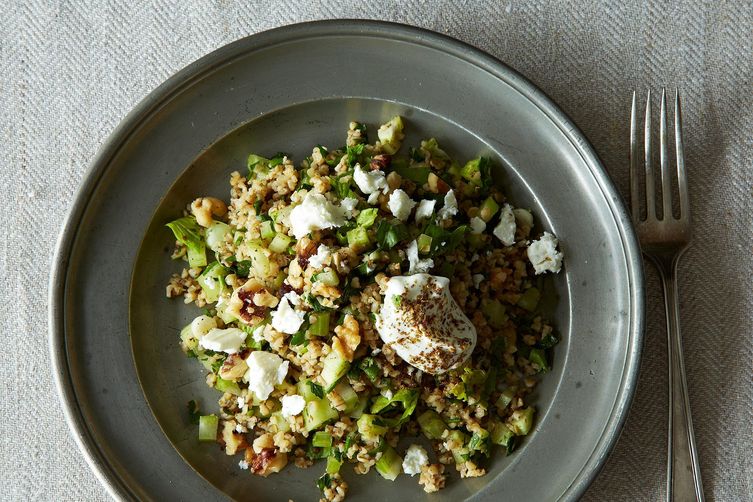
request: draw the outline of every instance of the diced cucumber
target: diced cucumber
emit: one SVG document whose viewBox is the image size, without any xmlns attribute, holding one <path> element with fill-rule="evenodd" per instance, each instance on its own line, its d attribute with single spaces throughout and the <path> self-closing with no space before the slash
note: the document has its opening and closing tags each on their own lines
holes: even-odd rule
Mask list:
<svg viewBox="0 0 753 502">
<path fill-rule="evenodd" d="M 423 254 L 427 254 L 431 251 L 432 237 L 425 234 L 420 234 L 417 239 L 417 245 L 419 253 Z"/>
<path fill-rule="evenodd" d="M 365 410 L 369 400 L 369 398 L 366 394 L 358 397 L 358 400 L 353 410 L 348 413 L 349 417 L 356 419 L 360 418 Z"/>
<path fill-rule="evenodd" d="M 315 280 L 327 286 L 337 286 L 339 283 L 339 276 L 333 269 L 329 269 L 316 274 Z"/>
<path fill-rule="evenodd" d="M 227 235 L 231 233 L 231 227 L 225 223 L 213 221 L 205 232 L 205 239 L 208 247 L 214 252 L 218 252 L 224 242 Z"/>
<path fill-rule="evenodd" d="M 227 392 L 237 396 L 241 396 L 241 390 L 236 382 L 231 381 L 223 379 L 218 376 L 216 380 L 215 387 L 217 390 L 224 393 Z"/>
<path fill-rule="evenodd" d="M 402 470 L 402 462 L 403 460 L 391 446 L 387 446 L 387 448 L 383 451 L 382 455 L 375 465 L 377 472 L 384 478 L 391 481 L 395 480 Z"/>
<path fill-rule="evenodd" d="M 328 456 L 326 463 L 326 473 L 332 475 L 338 473 L 342 464 L 342 461 L 338 460 L 333 456 Z"/>
<path fill-rule="evenodd" d="M 514 433 L 519 436 L 528 435 L 532 427 L 534 415 L 535 411 L 533 407 L 526 407 L 528 408 L 519 409 L 513 412 L 507 422 L 507 424 Z"/>
<path fill-rule="evenodd" d="M 292 241 L 292 238 L 288 236 L 281 233 L 277 233 L 274 237 L 269 245 L 269 250 L 275 253 L 280 254 L 285 253 L 288 247 Z"/>
<path fill-rule="evenodd" d="M 216 441 L 219 421 L 218 417 L 215 415 L 199 416 L 199 428 L 198 437 L 199 441 Z"/>
<path fill-rule="evenodd" d="M 522 294 L 518 300 L 517 305 L 522 308 L 529 311 L 533 312 L 536 308 L 540 299 L 540 293 L 539 289 L 535 287 L 531 287 Z"/>
<path fill-rule="evenodd" d="M 417 420 L 421 430 L 428 439 L 440 439 L 447 427 L 439 414 L 432 410 L 428 410 L 418 416 Z"/>
<path fill-rule="evenodd" d="M 499 421 L 494 421 L 491 427 L 490 435 L 492 443 L 498 445 L 507 447 L 515 435 L 513 431 L 505 424 Z"/>
<path fill-rule="evenodd" d="M 197 279 L 198 282 L 204 292 L 207 303 L 213 303 L 217 301 L 225 288 L 225 278 L 229 271 L 218 262 L 214 262 L 204 269 Z"/>
<path fill-rule="evenodd" d="M 198 347 L 198 339 L 193 335 L 192 324 L 190 323 L 182 329 L 180 333 L 181 344 L 183 348 L 186 352 L 191 351 L 195 351 Z"/>
<path fill-rule="evenodd" d="M 329 421 L 338 418 L 338 411 L 331 407 L 328 401 L 324 399 L 317 399 L 315 400 L 309 401 L 304 409 L 303 416 L 305 429 L 309 432 L 318 428 Z"/>
<path fill-rule="evenodd" d="M 388 428 L 382 419 L 376 415 L 363 413 L 357 421 L 358 432 L 366 439 L 374 439 L 386 433 Z"/>
<path fill-rule="evenodd" d="M 468 435 L 458 430 L 451 430 L 448 435 L 447 440 L 459 443 L 461 446 L 453 449 L 452 453 L 455 461 L 457 464 L 461 464 L 468 460 L 470 452 L 469 448 L 467 446 L 469 439 Z"/>
<path fill-rule="evenodd" d="M 359 405 L 359 397 L 350 384 L 345 380 L 341 380 L 331 392 L 336 394 L 344 401 L 345 405 L 344 413 L 351 413 Z"/>
<path fill-rule="evenodd" d="M 480 208 L 479 213 L 479 217 L 488 223 L 499 210 L 500 208 L 499 204 L 495 200 L 494 198 L 490 196 L 483 202 Z"/>
<path fill-rule="evenodd" d="M 461 170 L 461 176 L 470 182 L 475 185 L 480 186 L 481 182 L 480 164 L 481 160 L 480 158 L 476 158 L 467 162 Z"/>
<path fill-rule="evenodd" d="M 298 394 L 302 396 L 306 402 L 316 400 L 321 398 L 316 396 L 312 390 L 309 380 L 302 379 L 297 382 L 297 388 Z"/>
<path fill-rule="evenodd" d="M 318 431 L 314 433 L 312 440 L 312 446 L 320 448 L 328 448 L 332 446 L 332 436 L 329 432 L 323 431 Z"/>
<path fill-rule="evenodd" d="M 487 300 L 482 302 L 481 309 L 487 318 L 489 325 L 493 328 L 500 328 L 507 322 L 508 318 L 505 307 L 499 300 Z"/>
<path fill-rule="evenodd" d="M 346 235 L 348 246 L 356 252 L 362 251 L 366 249 L 370 246 L 370 241 L 367 229 L 364 227 L 358 226 L 348 231 Z"/>
<path fill-rule="evenodd" d="M 489 442 L 490 432 L 482 428 L 474 432 L 468 444 L 468 448 L 471 453 L 478 452 L 487 456 L 488 456 L 489 452 Z"/>
<path fill-rule="evenodd" d="M 271 240 L 275 237 L 276 233 L 273 227 L 273 222 L 270 220 L 266 220 L 261 223 L 260 233 L 262 238 L 266 240 Z"/>
<path fill-rule="evenodd" d="M 509 388 L 503 391 L 500 395 L 495 405 L 499 411 L 503 411 L 509 406 L 512 401 L 514 397 L 514 391 Z"/>
<path fill-rule="evenodd" d="M 324 383 L 324 391 L 329 392 L 333 389 L 342 376 L 346 374 L 350 368 L 350 364 L 347 360 L 340 356 L 338 352 L 332 350 L 325 358 L 323 362 L 323 367 L 321 377 Z"/>
<path fill-rule="evenodd" d="M 388 154 L 395 154 L 400 147 L 403 137 L 403 122 L 401 116 L 395 116 L 388 122 L 384 124 L 378 129 L 377 134 L 380 142 L 381 142 L 383 151 Z"/>
<path fill-rule="evenodd" d="M 316 320 L 310 325 L 309 331 L 311 335 L 318 336 L 325 336 L 329 333 L 330 319 L 331 314 L 328 310 L 327 312 L 319 312 L 311 316 L 316 316 Z"/>
<path fill-rule="evenodd" d="M 356 222 L 359 227 L 368 228 L 373 225 L 378 214 L 378 208 L 369 208 L 361 211 L 358 216 Z"/>
<path fill-rule="evenodd" d="M 251 244 L 249 247 L 249 253 L 253 268 L 257 276 L 258 277 L 263 279 L 269 276 L 272 269 L 269 259 L 265 251 L 264 247 L 259 244 Z"/>
<path fill-rule="evenodd" d="M 288 421 L 282 415 L 280 411 L 276 411 L 271 414 L 269 420 L 272 424 L 276 426 L 278 432 L 288 432 L 290 429 L 290 425 Z"/>
</svg>

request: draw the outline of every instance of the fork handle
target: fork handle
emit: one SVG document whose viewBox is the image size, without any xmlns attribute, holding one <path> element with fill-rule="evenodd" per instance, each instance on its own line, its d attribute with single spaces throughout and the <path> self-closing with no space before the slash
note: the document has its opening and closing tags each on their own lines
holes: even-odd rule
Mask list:
<svg viewBox="0 0 753 502">
<path fill-rule="evenodd" d="M 669 502 L 679 501 L 683 502 L 696 500 L 700 502 L 704 501 L 702 482 L 692 422 L 683 357 L 682 343 L 679 322 L 679 303 L 676 285 L 678 255 L 675 258 L 659 266 L 663 285 L 667 323 L 669 371 L 669 433 L 667 473 L 667 498 Z"/>
</svg>

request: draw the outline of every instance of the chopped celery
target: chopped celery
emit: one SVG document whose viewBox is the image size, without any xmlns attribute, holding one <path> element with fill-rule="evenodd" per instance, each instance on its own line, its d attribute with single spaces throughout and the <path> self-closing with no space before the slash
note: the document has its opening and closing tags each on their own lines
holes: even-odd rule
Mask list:
<svg viewBox="0 0 753 502">
<path fill-rule="evenodd" d="M 472 184 L 478 187 L 488 187 L 491 183 L 491 172 L 488 159 L 484 157 L 480 157 L 467 162 L 461 170 L 461 176 Z"/>
<path fill-rule="evenodd" d="M 342 461 L 337 459 L 333 456 L 328 456 L 326 463 L 326 473 L 332 475 L 338 473 L 342 464 Z"/>
<path fill-rule="evenodd" d="M 206 267 L 197 279 L 197 281 L 201 287 L 205 295 L 205 298 L 208 303 L 213 303 L 217 301 L 225 288 L 225 277 L 228 273 L 227 269 L 217 262 L 214 262 Z"/>
<path fill-rule="evenodd" d="M 519 409 L 513 412 L 507 422 L 508 427 L 516 434 L 514 435 L 523 436 L 529 434 L 532 426 L 535 409 L 532 407 L 528 407 L 523 409 Z"/>
<path fill-rule="evenodd" d="M 376 415 L 363 413 L 357 421 L 358 432 L 366 439 L 374 439 L 386 433 L 388 428 L 382 419 Z"/>
<path fill-rule="evenodd" d="M 420 234 L 417 239 L 417 243 L 418 251 L 422 254 L 429 254 L 431 250 L 432 237 L 425 234 Z"/>
<path fill-rule="evenodd" d="M 329 333 L 330 317 L 330 312 L 321 312 L 311 315 L 316 317 L 315 321 L 310 324 L 309 330 L 310 334 L 316 336 L 325 336 Z"/>
<path fill-rule="evenodd" d="M 537 306 L 540 299 L 540 293 L 539 289 L 535 287 L 531 287 L 522 294 L 518 300 L 517 305 L 522 308 L 531 312 L 535 310 Z"/>
<path fill-rule="evenodd" d="M 198 439 L 201 441 L 216 441 L 217 437 L 217 432 L 219 421 L 216 415 L 199 416 L 199 428 Z"/>
<path fill-rule="evenodd" d="M 393 170 L 403 178 L 410 180 L 421 185 L 427 183 L 429 175 L 431 171 L 429 167 L 425 166 L 394 166 Z"/>
<path fill-rule="evenodd" d="M 492 424 L 490 432 L 491 442 L 497 445 L 508 447 L 510 443 L 514 436 L 514 432 L 505 424 L 495 420 Z"/>
<path fill-rule="evenodd" d="M 384 124 L 378 129 L 377 134 L 380 142 L 381 142 L 383 151 L 388 154 L 395 154 L 400 147 L 404 136 L 402 132 L 404 127 L 401 116 L 395 116 L 388 122 Z"/>
<path fill-rule="evenodd" d="M 391 446 L 387 446 L 382 455 L 375 465 L 377 472 L 384 478 L 393 482 L 401 472 L 402 468 L 402 460 L 403 460 Z"/>
<path fill-rule="evenodd" d="M 539 367 L 541 373 L 549 371 L 549 366 L 547 360 L 546 354 L 544 350 L 539 348 L 532 348 L 528 356 L 529 361 Z"/>
<path fill-rule="evenodd" d="M 499 205 L 494 198 L 490 196 L 483 202 L 481 206 L 479 211 L 479 215 L 487 224 L 500 209 Z"/>
<path fill-rule="evenodd" d="M 224 393 L 227 392 L 237 396 L 241 396 L 241 390 L 236 382 L 223 379 L 218 376 L 216 380 L 215 387 L 217 390 Z"/>
<path fill-rule="evenodd" d="M 279 254 L 285 253 L 292 240 L 293 239 L 281 233 L 277 233 L 274 237 L 269 245 L 269 249 L 273 252 Z"/>
<path fill-rule="evenodd" d="M 508 318 L 505 307 L 499 300 L 487 300 L 482 302 L 481 308 L 488 321 L 489 325 L 493 328 L 500 328 L 507 322 Z"/>
<path fill-rule="evenodd" d="M 318 431 L 314 433 L 312 440 L 312 445 L 315 447 L 324 448 L 328 448 L 332 446 L 332 435 L 328 432 L 322 431 Z"/>
<path fill-rule="evenodd" d="M 358 216 L 356 222 L 359 227 L 368 228 L 373 225 L 375 221 L 378 214 L 378 208 L 369 208 L 361 211 Z"/>
<path fill-rule="evenodd" d="M 331 392 L 337 395 L 345 404 L 344 413 L 351 413 L 359 405 L 359 397 L 350 384 L 344 378 L 340 381 Z"/>
<path fill-rule="evenodd" d="M 330 286 L 337 286 L 339 283 L 339 277 L 337 273 L 333 269 L 329 269 L 319 273 L 315 276 L 314 280 L 320 282 L 325 285 Z"/>
<path fill-rule="evenodd" d="M 231 227 L 225 223 L 214 221 L 205 231 L 206 244 L 213 252 L 219 252 L 220 248 L 225 241 L 226 235 L 231 234 Z"/>
<path fill-rule="evenodd" d="M 182 217 L 167 224 L 166 226 L 171 229 L 177 241 L 186 246 L 189 265 L 192 269 L 206 266 L 206 247 L 204 239 L 201 234 L 201 228 L 192 216 Z"/>
<path fill-rule="evenodd" d="M 304 423 L 305 429 L 309 432 L 320 427 L 328 421 L 336 419 L 338 416 L 338 411 L 331 407 L 328 401 L 323 399 L 317 399 L 308 402 L 303 412 Z"/>
<path fill-rule="evenodd" d="M 428 439 L 440 439 L 447 427 L 439 414 L 432 410 L 428 410 L 418 416 L 417 420 L 421 430 Z"/>
<path fill-rule="evenodd" d="M 362 395 L 358 397 L 358 400 L 353 410 L 348 413 L 349 417 L 357 419 L 361 417 L 366 408 L 368 404 L 369 398 L 367 395 Z"/>
<path fill-rule="evenodd" d="M 329 392 L 333 389 L 342 376 L 343 376 L 349 371 L 350 363 L 336 352 L 333 349 L 325 358 L 323 362 L 323 368 L 321 373 L 321 377 L 324 383 L 324 391 Z"/>
<path fill-rule="evenodd" d="M 261 238 L 267 240 L 271 240 L 275 237 L 276 233 L 274 229 L 273 224 L 271 220 L 267 220 L 262 222 L 260 230 Z"/>
<path fill-rule="evenodd" d="M 357 252 L 365 250 L 370 246 L 370 241 L 367 229 L 361 226 L 358 226 L 348 231 L 346 235 L 348 246 Z"/>
<path fill-rule="evenodd" d="M 500 412 L 505 410 L 509 405 L 514 397 L 514 391 L 509 388 L 503 391 L 500 395 L 496 403 L 495 404 L 497 408 Z"/>
</svg>

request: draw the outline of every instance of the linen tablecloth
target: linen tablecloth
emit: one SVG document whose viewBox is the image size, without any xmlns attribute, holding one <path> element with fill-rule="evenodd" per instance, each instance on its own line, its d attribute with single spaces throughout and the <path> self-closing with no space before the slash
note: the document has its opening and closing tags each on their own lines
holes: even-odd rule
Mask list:
<svg viewBox="0 0 753 502">
<path fill-rule="evenodd" d="M 629 102 L 632 90 L 680 86 L 684 95 L 686 139 L 695 239 L 680 268 L 681 315 L 687 372 L 706 493 L 713 500 L 753 499 L 753 109 L 753 2 L 680 2 L 607 0 L 602 2 L 531 1 L 469 2 L 418 1 L 390 2 L 326 1 L 234 2 L 95 0 L 76 2 L 32 0 L 5 3 L 0 21 L 0 156 L 2 240 L 0 244 L 0 453 L 0 500 L 108 500 L 107 494 L 90 471 L 70 438 L 53 386 L 47 347 L 47 286 L 52 250 L 65 214 L 98 147 L 132 107 L 171 74 L 210 51 L 248 34 L 290 23 L 336 17 L 381 19 L 408 23 L 448 34 L 488 51 L 522 72 L 558 102 L 590 139 L 622 193 L 627 196 L 627 146 Z M 585 500 L 659 500 L 664 492 L 667 407 L 666 347 L 661 292 L 654 269 L 647 267 L 647 329 L 638 391 L 623 434 L 604 470 L 586 494 Z"/>
</svg>

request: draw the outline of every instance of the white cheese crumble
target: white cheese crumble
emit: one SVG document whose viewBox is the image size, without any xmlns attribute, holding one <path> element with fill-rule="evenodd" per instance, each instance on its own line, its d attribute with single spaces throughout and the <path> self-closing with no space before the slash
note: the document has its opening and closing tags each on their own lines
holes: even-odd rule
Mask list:
<svg viewBox="0 0 753 502">
<path fill-rule="evenodd" d="M 302 203 L 294 208 L 290 213 L 290 226 L 296 239 L 300 239 L 315 230 L 325 229 L 342 226 L 346 221 L 343 209 L 334 205 L 326 199 L 325 195 L 309 192 L 305 197 Z"/>
<path fill-rule="evenodd" d="M 327 246 L 321 243 L 317 249 L 317 253 L 309 258 L 308 263 L 311 266 L 317 269 L 322 268 L 327 260 L 331 255 L 331 249 Z"/>
<path fill-rule="evenodd" d="M 442 220 L 448 219 L 457 214 L 458 211 L 457 200 L 453 190 L 451 188 L 446 194 L 444 198 L 444 202 L 443 207 L 439 210 L 438 215 Z"/>
<path fill-rule="evenodd" d="M 286 418 L 299 415 L 303 410 L 306 403 L 303 397 L 299 395 L 296 394 L 292 395 L 287 395 L 283 396 L 281 400 L 282 406 L 282 410 L 281 412 L 282 416 Z"/>
<path fill-rule="evenodd" d="M 412 211 L 416 204 L 416 202 L 411 199 L 406 192 L 401 189 L 396 189 L 391 194 L 388 202 L 388 206 L 393 215 L 394 216 L 402 221 L 407 221 Z"/>
<path fill-rule="evenodd" d="M 249 391 L 253 393 L 255 397 L 261 401 L 266 400 L 274 389 L 274 386 L 282 383 L 288 371 L 289 362 L 283 359 L 277 355 L 266 351 L 254 351 L 249 354 L 246 360 L 248 367 L 243 379 L 249 384 Z"/>
<path fill-rule="evenodd" d="M 551 272 L 556 273 L 560 271 L 563 257 L 562 253 L 556 249 L 558 242 L 557 238 L 548 232 L 544 232 L 541 238 L 529 244 L 527 252 L 529 260 L 533 265 L 535 270 L 536 275 L 546 272 Z"/>
<path fill-rule="evenodd" d="M 429 200 L 425 199 L 420 201 L 416 210 L 415 215 L 415 219 L 418 224 L 423 220 L 431 217 L 434 211 L 434 208 L 436 204 L 436 200 Z"/>
<path fill-rule="evenodd" d="M 486 226 L 486 222 L 482 218 L 478 217 L 473 217 L 470 221 L 470 226 L 472 234 L 481 234 L 485 230 Z"/>
<path fill-rule="evenodd" d="M 340 206 L 345 212 L 346 217 L 349 219 L 355 217 L 357 212 L 356 208 L 358 203 L 358 199 L 351 197 L 346 197 L 341 201 Z"/>
<path fill-rule="evenodd" d="M 403 460 L 402 467 L 404 473 L 413 476 L 420 473 L 423 466 L 428 465 L 429 461 L 428 455 L 426 451 L 421 445 L 413 444 L 407 449 Z"/>
<path fill-rule="evenodd" d="M 217 328 L 216 320 L 212 317 L 204 315 L 200 315 L 194 319 L 191 323 L 191 333 L 195 338 L 199 338 L 207 334 L 211 329 Z"/>
<path fill-rule="evenodd" d="M 231 328 L 223 329 L 213 328 L 205 335 L 199 339 L 199 345 L 203 348 L 217 352 L 224 352 L 228 354 L 234 354 L 239 352 L 241 346 L 246 338 L 246 333 L 237 328 Z"/>
<path fill-rule="evenodd" d="M 300 296 L 294 291 L 290 291 L 283 296 L 278 305 L 276 310 L 272 312 L 271 323 L 273 328 L 283 333 L 290 334 L 294 334 L 297 332 L 304 321 L 305 314 L 294 309 L 294 307 L 300 304 Z"/>
<path fill-rule="evenodd" d="M 484 279 L 484 275 L 482 274 L 474 274 L 472 277 L 474 287 L 478 289 L 481 283 Z"/>
<path fill-rule="evenodd" d="M 246 401 L 244 397 L 242 396 L 238 396 L 237 398 L 237 402 L 238 408 L 242 409 L 245 405 L 246 407 Z"/>
<path fill-rule="evenodd" d="M 389 189 L 384 172 L 379 170 L 369 171 L 364 171 L 359 164 L 356 164 L 354 171 L 353 178 L 354 181 L 358 187 L 364 194 L 369 195 L 368 202 L 373 204 L 381 191 L 386 193 Z"/>
<path fill-rule="evenodd" d="M 254 329 L 252 332 L 252 338 L 255 342 L 260 343 L 265 340 L 263 335 L 264 331 L 264 324 L 262 324 Z"/>
<path fill-rule="evenodd" d="M 248 470 L 249 466 L 248 462 L 244 460 L 240 460 L 238 464 L 240 469 L 244 470 Z"/>
<path fill-rule="evenodd" d="M 434 267 L 434 263 L 432 259 L 420 259 L 419 257 L 417 240 L 413 240 L 408 246 L 406 251 L 409 264 L 409 274 L 422 273 L 426 273 Z"/>
<path fill-rule="evenodd" d="M 515 242 L 515 237 L 516 225 L 515 216 L 512 208 L 509 204 L 505 204 L 501 209 L 500 214 L 500 220 L 497 226 L 494 228 L 493 233 L 505 246 L 512 246 Z"/>
</svg>

